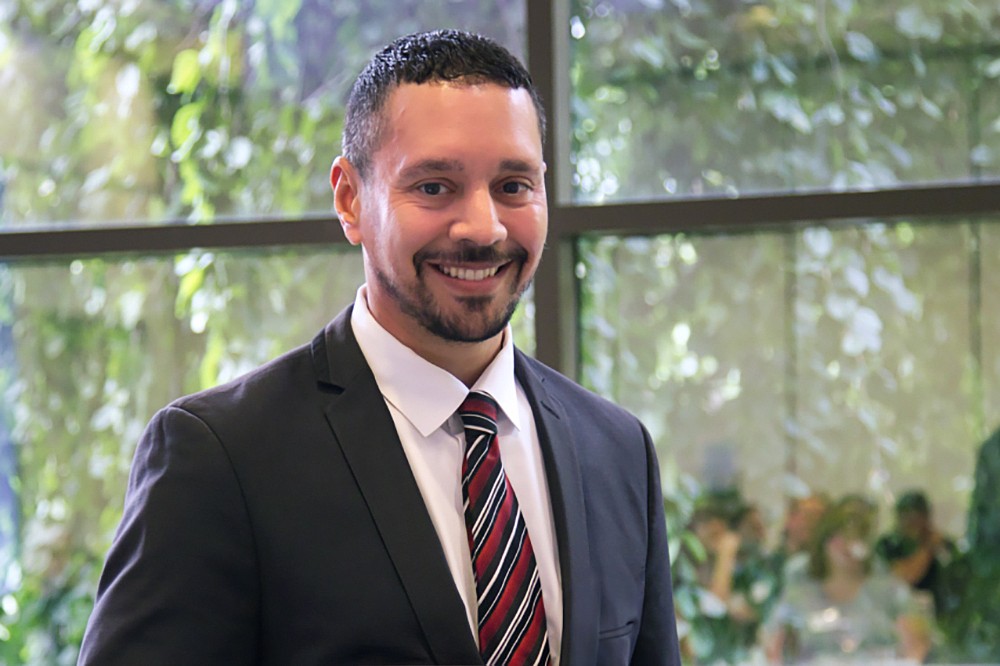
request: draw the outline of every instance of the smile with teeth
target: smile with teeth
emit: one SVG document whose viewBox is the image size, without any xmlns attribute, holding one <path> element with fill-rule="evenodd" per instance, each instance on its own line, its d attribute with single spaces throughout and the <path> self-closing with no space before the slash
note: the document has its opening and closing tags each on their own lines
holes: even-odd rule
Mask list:
<svg viewBox="0 0 1000 666">
<path fill-rule="evenodd" d="M 442 265 L 438 267 L 441 272 L 450 277 L 461 280 L 472 281 L 480 281 L 495 276 L 501 267 L 497 266 L 484 269 L 473 269 Z"/>
</svg>

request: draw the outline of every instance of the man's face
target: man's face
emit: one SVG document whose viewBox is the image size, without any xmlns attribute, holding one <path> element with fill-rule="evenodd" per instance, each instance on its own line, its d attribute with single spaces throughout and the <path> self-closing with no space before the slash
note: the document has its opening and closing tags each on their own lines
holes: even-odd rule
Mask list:
<svg viewBox="0 0 1000 666">
<path fill-rule="evenodd" d="M 402 84 L 391 93 L 384 110 L 384 138 L 372 157 L 370 174 L 361 182 L 355 208 L 356 228 L 344 227 L 350 241 L 363 244 L 369 306 L 378 322 L 408 345 L 428 332 L 440 340 L 475 342 L 492 338 L 502 331 L 539 264 L 547 229 L 547 209 L 540 135 L 535 107 L 527 91 L 494 85 Z"/>
<path fill-rule="evenodd" d="M 838 569 L 855 568 L 865 563 L 870 554 L 870 550 L 868 546 L 863 531 L 854 528 L 846 527 L 830 536 L 825 545 L 825 550 L 831 567 Z"/>
<path fill-rule="evenodd" d="M 899 528 L 901 533 L 908 538 L 920 541 L 930 529 L 930 521 L 928 515 L 918 510 L 905 510 L 898 513 Z"/>
<path fill-rule="evenodd" d="M 787 545 L 790 550 L 797 551 L 807 548 L 809 544 L 816 526 L 823 514 L 826 506 L 816 498 L 804 498 L 797 501 L 793 506 L 786 520 L 785 528 Z"/>
<path fill-rule="evenodd" d="M 718 544 L 722 537 L 728 530 L 726 522 L 722 519 L 717 517 L 706 517 L 696 522 L 693 530 L 696 536 L 709 553 L 713 553 L 717 550 Z"/>
</svg>

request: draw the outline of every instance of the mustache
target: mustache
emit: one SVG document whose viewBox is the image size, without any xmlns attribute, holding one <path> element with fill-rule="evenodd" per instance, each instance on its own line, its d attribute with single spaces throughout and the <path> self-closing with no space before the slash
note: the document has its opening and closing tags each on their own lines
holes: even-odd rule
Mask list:
<svg viewBox="0 0 1000 666">
<path fill-rule="evenodd" d="M 474 263 L 497 263 L 518 262 L 523 263 L 527 261 L 528 253 L 524 248 L 518 247 L 502 250 L 496 245 L 487 246 L 469 245 L 459 247 L 451 251 L 431 250 L 420 250 L 414 256 L 413 261 L 418 270 L 421 264 L 426 263 L 449 264 Z"/>
</svg>

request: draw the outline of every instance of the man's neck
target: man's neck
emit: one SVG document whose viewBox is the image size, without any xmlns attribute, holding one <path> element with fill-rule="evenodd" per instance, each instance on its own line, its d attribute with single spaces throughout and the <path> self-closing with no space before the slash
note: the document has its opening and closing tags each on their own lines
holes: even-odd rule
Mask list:
<svg viewBox="0 0 1000 666">
<path fill-rule="evenodd" d="M 506 328 L 488 339 L 476 342 L 463 342 L 444 339 L 416 323 L 405 318 L 388 316 L 384 313 L 379 313 L 372 307 L 370 294 L 366 294 L 366 306 L 373 319 L 388 333 L 423 359 L 447 371 L 471 388 L 483 372 L 497 356 L 504 344 Z"/>
<path fill-rule="evenodd" d="M 830 600 L 839 603 L 848 603 L 856 598 L 866 577 L 863 569 L 857 570 L 833 570 L 823 583 L 824 590 Z"/>
<path fill-rule="evenodd" d="M 435 338 L 417 347 L 411 347 L 416 353 L 429 362 L 447 371 L 471 388 L 500 351 L 503 343 L 503 332 L 488 340 L 475 343 L 451 342 Z"/>
</svg>

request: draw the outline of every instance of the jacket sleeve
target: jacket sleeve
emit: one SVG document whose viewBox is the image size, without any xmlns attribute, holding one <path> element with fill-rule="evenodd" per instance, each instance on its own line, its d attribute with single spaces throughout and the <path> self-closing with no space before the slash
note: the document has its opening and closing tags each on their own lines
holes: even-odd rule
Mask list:
<svg viewBox="0 0 1000 666">
<path fill-rule="evenodd" d="M 169 406 L 154 417 L 140 440 L 132 466 L 123 517 L 105 563 L 78 663 L 84 665 L 250 664 L 256 662 L 259 590 L 252 533 L 239 481 L 223 446 L 204 421 L 184 409 Z"/>
<path fill-rule="evenodd" d="M 659 473 L 659 466 L 653 444 L 648 432 L 643 428 L 646 451 L 647 475 L 647 522 L 648 536 L 646 560 L 643 612 L 639 633 L 632 659 L 632 664 L 644 666 L 660 665 L 677 666 L 681 665 L 672 590 L 669 553 Z"/>
</svg>

